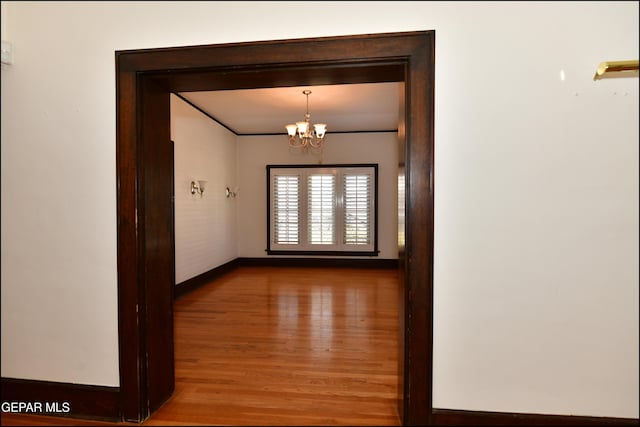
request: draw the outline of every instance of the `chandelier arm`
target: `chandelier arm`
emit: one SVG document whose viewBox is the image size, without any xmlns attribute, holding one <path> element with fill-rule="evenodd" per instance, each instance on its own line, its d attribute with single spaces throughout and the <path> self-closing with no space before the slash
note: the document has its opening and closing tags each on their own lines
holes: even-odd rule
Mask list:
<svg viewBox="0 0 640 427">
<path fill-rule="evenodd" d="M 300 148 L 304 146 L 301 142 L 300 140 L 295 137 L 291 137 L 293 138 L 289 138 L 289 146 L 295 148 Z"/>
<path fill-rule="evenodd" d="M 323 140 L 321 139 L 311 138 L 309 141 L 309 145 L 314 148 L 318 148 L 322 147 Z"/>
</svg>

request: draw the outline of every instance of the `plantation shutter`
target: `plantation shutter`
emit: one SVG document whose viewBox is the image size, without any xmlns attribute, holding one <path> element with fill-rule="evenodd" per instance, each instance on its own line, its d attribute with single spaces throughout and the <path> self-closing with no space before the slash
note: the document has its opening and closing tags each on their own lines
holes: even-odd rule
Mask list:
<svg viewBox="0 0 640 427">
<path fill-rule="evenodd" d="M 308 239 L 310 244 L 335 244 L 335 176 L 332 174 L 317 174 L 308 176 L 307 188 L 308 198 Z"/>
<path fill-rule="evenodd" d="M 274 179 L 274 242 L 277 244 L 287 244 L 296 245 L 300 243 L 299 229 L 300 211 L 299 195 L 300 177 L 293 175 L 276 175 Z"/>
<path fill-rule="evenodd" d="M 343 181 L 344 212 L 343 243 L 351 245 L 367 245 L 371 244 L 372 230 L 371 231 L 372 205 L 372 187 L 371 176 L 367 174 L 345 174 Z"/>
<path fill-rule="evenodd" d="M 267 165 L 267 255 L 296 255 L 307 256 L 320 255 L 343 256 L 378 256 L 377 220 L 378 170 L 376 164 L 352 164 L 348 165 Z"/>
</svg>

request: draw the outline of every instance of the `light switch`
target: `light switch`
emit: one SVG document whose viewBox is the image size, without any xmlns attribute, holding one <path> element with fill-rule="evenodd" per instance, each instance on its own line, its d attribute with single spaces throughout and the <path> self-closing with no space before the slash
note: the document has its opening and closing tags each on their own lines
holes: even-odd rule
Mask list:
<svg viewBox="0 0 640 427">
<path fill-rule="evenodd" d="M 10 65 L 13 61 L 12 50 L 12 44 L 6 41 L 2 41 L 1 44 L 1 63 Z"/>
</svg>

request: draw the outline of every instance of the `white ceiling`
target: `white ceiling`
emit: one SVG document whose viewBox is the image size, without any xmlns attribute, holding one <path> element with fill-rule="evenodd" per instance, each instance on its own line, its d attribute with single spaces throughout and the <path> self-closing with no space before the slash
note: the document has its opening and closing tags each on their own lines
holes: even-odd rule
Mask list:
<svg viewBox="0 0 640 427">
<path fill-rule="evenodd" d="M 309 96 L 309 109 L 311 123 L 327 123 L 327 134 L 334 132 L 381 131 L 397 130 L 399 107 L 399 82 L 314 86 L 237 90 L 227 90 L 200 92 L 181 92 L 180 95 L 206 112 L 218 121 L 239 135 L 254 134 L 287 134 L 284 125 L 304 120 L 306 109 L 306 96 L 301 92 L 306 89 L 313 91 Z"/>
</svg>

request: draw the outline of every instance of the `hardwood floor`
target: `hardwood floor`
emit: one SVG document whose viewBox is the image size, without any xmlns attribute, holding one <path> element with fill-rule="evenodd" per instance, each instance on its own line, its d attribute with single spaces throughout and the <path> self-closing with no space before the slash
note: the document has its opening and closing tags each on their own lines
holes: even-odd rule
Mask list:
<svg viewBox="0 0 640 427">
<path fill-rule="evenodd" d="M 398 279 L 396 270 L 242 267 L 178 299 L 175 304 L 175 367 L 176 389 L 170 400 L 146 421 L 144 425 L 398 425 L 397 400 Z M 85 421 L 3 414 L 2 425 L 94 425 Z"/>
</svg>

